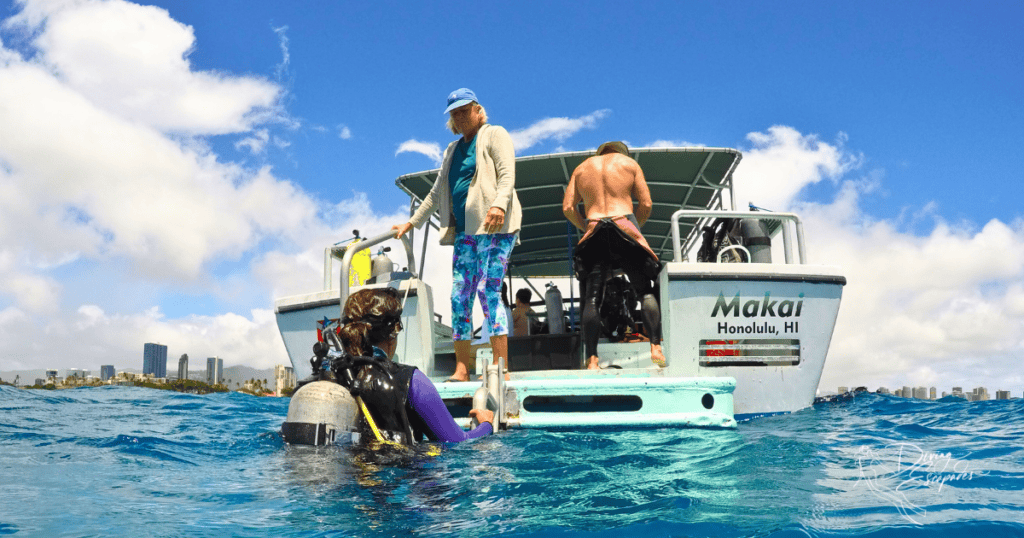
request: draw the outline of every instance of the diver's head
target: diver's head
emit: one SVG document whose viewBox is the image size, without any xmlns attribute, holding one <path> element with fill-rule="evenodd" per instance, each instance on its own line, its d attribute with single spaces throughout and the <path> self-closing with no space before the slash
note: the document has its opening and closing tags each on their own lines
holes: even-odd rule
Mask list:
<svg viewBox="0 0 1024 538">
<path fill-rule="evenodd" d="M 343 325 L 339 333 L 345 351 L 353 355 L 372 356 L 374 345 L 383 349 L 393 343 L 402 327 L 401 321 L 402 307 L 397 290 L 391 288 L 362 289 L 350 295 L 345 304 L 342 321 Z"/>
</svg>

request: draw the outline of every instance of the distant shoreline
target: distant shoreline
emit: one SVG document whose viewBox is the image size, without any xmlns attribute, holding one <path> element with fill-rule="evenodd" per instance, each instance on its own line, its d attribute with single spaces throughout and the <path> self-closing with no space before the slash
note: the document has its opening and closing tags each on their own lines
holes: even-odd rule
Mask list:
<svg viewBox="0 0 1024 538">
<path fill-rule="evenodd" d="M 278 396 L 266 390 L 252 390 L 248 388 L 241 388 L 233 391 L 223 384 L 211 385 L 200 381 L 188 380 L 186 381 L 176 381 L 165 383 L 155 383 L 144 381 L 130 381 L 115 383 L 85 383 L 73 385 L 62 384 L 58 385 L 53 384 L 39 385 L 15 385 L 7 381 L 0 381 L 0 385 L 4 385 L 26 390 L 68 390 L 87 387 L 120 386 L 126 386 L 147 388 L 193 394 L 205 394 L 235 392 L 239 392 L 259 397 Z"/>
</svg>

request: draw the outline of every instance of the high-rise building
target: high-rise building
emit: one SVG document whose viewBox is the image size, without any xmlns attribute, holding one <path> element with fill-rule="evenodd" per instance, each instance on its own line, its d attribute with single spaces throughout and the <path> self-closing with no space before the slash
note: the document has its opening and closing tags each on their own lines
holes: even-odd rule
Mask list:
<svg viewBox="0 0 1024 538">
<path fill-rule="evenodd" d="M 296 384 L 296 379 L 293 367 L 281 365 L 275 365 L 275 392 L 279 397 L 285 389 L 294 388 Z"/>
<path fill-rule="evenodd" d="M 978 387 L 973 390 L 974 398 L 972 398 L 972 401 L 984 401 L 989 400 L 989 396 L 987 390 L 987 388 L 983 387 Z"/>
<path fill-rule="evenodd" d="M 188 380 L 188 354 L 184 354 L 179 358 L 178 367 L 178 380 Z"/>
<path fill-rule="evenodd" d="M 910 386 L 903 386 L 901 396 L 905 398 L 910 398 L 913 396 L 913 392 Z"/>
<path fill-rule="evenodd" d="M 937 399 L 936 395 L 937 391 L 936 387 L 931 387 L 929 390 L 929 399 L 931 400 L 935 400 Z"/>
<path fill-rule="evenodd" d="M 71 378 L 84 379 L 89 376 L 91 372 L 88 370 L 84 370 L 76 368 L 69 368 L 66 372 L 66 378 Z"/>
<path fill-rule="evenodd" d="M 1010 399 L 1010 391 L 1005 391 L 997 390 L 996 393 L 996 399 L 999 400 L 1006 400 Z"/>
<path fill-rule="evenodd" d="M 883 394 L 887 395 L 891 394 L 890 390 L 886 387 L 879 387 L 876 392 L 879 394 Z"/>
<path fill-rule="evenodd" d="M 207 359 L 207 382 L 212 385 L 215 384 L 220 384 L 223 380 L 223 360 L 215 357 L 211 357 Z"/>
<path fill-rule="evenodd" d="M 156 343 L 146 343 L 144 346 L 144 355 L 143 374 L 151 374 L 156 378 L 166 378 L 167 352 L 167 346 Z"/>
<path fill-rule="evenodd" d="M 838 392 L 839 394 L 843 394 L 850 391 L 849 390 L 848 387 L 844 386 L 839 386 L 838 388 Z"/>
<path fill-rule="evenodd" d="M 913 397 L 917 399 L 928 399 L 927 387 L 918 387 L 913 390 Z"/>
<path fill-rule="evenodd" d="M 100 369 L 101 376 L 101 380 L 105 381 L 115 376 L 116 375 L 114 365 L 102 365 Z"/>
</svg>

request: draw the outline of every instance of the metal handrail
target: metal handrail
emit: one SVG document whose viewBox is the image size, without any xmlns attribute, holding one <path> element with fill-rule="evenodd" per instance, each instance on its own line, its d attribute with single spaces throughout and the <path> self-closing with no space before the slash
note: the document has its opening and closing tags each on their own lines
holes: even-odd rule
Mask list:
<svg viewBox="0 0 1024 538">
<path fill-rule="evenodd" d="M 802 221 L 796 214 L 790 213 L 760 212 L 716 210 L 696 210 L 680 209 L 673 213 L 671 220 L 671 227 L 673 246 L 673 262 L 683 262 L 679 227 L 679 223 L 682 218 L 687 217 L 695 218 L 699 221 L 714 218 L 731 218 L 782 221 L 782 227 L 785 259 L 787 264 L 793 264 L 791 250 L 792 238 L 790 228 L 787 224 L 791 222 L 796 231 L 796 245 L 800 264 L 806 264 L 806 252 L 804 242 L 804 233 Z"/>
<path fill-rule="evenodd" d="M 344 255 L 340 272 L 340 303 L 341 313 L 340 318 L 344 318 L 344 311 L 345 303 L 349 294 L 349 273 L 353 257 L 358 252 L 389 240 L 395 239 L 394 235 L 394 231 L 389 231 L 378 236 L 364 240 L 348 246 Z M 401 239 L 407 255 L 407 269 L 415 279 L 416 277 L 414 254 L 411 239 L 405 234 Z"/>
</svg>

